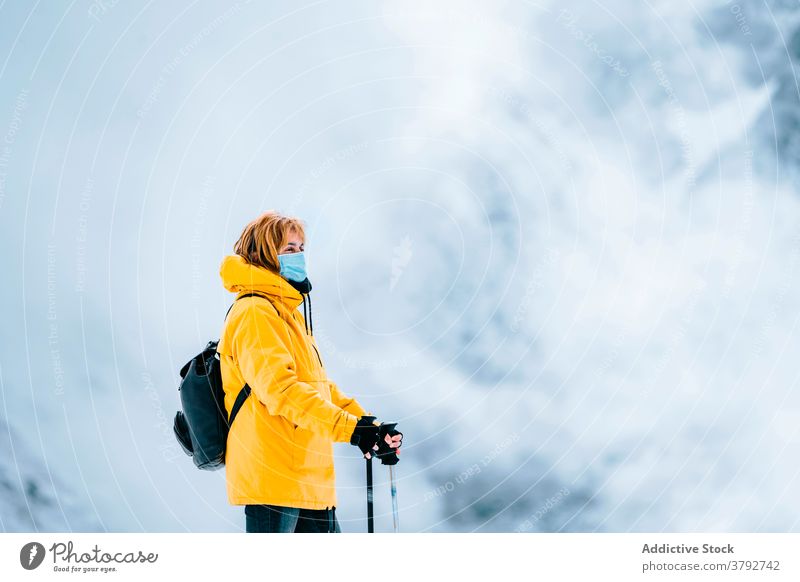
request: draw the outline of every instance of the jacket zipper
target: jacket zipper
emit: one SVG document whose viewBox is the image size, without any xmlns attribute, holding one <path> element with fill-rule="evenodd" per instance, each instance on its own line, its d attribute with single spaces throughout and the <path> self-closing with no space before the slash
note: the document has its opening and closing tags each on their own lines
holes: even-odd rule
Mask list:
<svg viewBox="0 0 800 582">
<path fill-rule="evenodd" d="M 321 367 L 324 368 L 324 366 L 322 362 L 321 357 L 318 350 L 313 342 L 313 338 L 309 343 L 310 343 L 316 355 L 318 360 Z M 314 337 L 309 335 L 307 331 L 306 330 L 306 335 L 309 337 Z"/>
</svg>

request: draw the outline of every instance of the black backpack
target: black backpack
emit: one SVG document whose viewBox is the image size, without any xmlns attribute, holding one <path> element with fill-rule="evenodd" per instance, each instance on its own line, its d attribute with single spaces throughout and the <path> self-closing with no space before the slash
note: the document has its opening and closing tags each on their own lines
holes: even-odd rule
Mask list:
<svg viewBox="0 0 800 582">
<path fill-rule="evenodd" d="M 179 390 L 182 410 L 176 412 L 173 429 L 179 443 L 186 454 L 192 457 L 195 464 L 199 469 L 214 470 L 221 468 L 225 461 L 225 453 L 228 433 L 235 418 L 252 390 L 246 383 L 238 394 L 229 418 L 224 403 L 224 395 L 219 358 L 217 352 L 218 340 L 209 342 L 204 349 L 181 368 Z M 267 297 L 254 293 L 238 296 L 236 300 L 252 296 Z"/>
</svg>

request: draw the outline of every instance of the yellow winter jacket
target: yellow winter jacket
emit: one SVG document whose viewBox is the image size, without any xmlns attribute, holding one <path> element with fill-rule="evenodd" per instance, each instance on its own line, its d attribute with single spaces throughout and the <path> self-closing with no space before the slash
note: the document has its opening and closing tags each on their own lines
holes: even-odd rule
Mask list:
<svg viewBox="0 0 800 582">
<path fill-rule="evenodd" d="M 234 505 L 265 504 L 312 509 L 324 509 L 336 506 L 333 442 L 349 442 L 359 417 L 367 414 L 356 400 L 348 397 L 327 377 L 313 335 L 307 333 L 304 319 L 297 309 L 304 297 L 278 274 L 250 264 L 238 255 L 226 256 L 219 270 L 225 289 L 238 294 L 257 293 L 265 297 L 248 297 L 236 301 L 228 315 L 218 345 L 227 412 L 231 410 L 236 397 L 246 382 L 252 391 L 239 412 L 229 434 L 226 452 L 226 476 L 229 502 Z"/>
</svg>

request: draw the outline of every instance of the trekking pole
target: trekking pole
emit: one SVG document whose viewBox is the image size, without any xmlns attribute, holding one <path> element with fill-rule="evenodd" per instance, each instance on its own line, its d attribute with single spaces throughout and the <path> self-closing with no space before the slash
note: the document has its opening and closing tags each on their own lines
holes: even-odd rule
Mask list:
<svg viewBox="0 0 800 582">
<path fill-rule="evenodd" d="M 393 519 L 394 534 L 399 532 L 399 524 L 396 483 L 394 472 L 394 466 L 390 464 L 389 469 L 391 492 Z"/>
<path fill-rule="evenodd" d="M 366 460 L 367 495 L 367 505 L 368 527 L 368 533 L 374 533 L 373 503 L 373 486 L 372 463 L 372 456 Z"/>
<path fill-rule="evenodd" d="M 399 533 L 399 515 L 397 499 L 397 490 L 393 464 L 389 464 L 390 486 L 392 504 L 393 524 L 393 529 L 394 533 Z M 382 425 L 385 429 L 389 436 L 397 434 L 395 430 L 397 423 L 383 423 Z M 391 455 L 396 457 L 396 452 L 389 452 L 385 455 Z"/>
</svg>

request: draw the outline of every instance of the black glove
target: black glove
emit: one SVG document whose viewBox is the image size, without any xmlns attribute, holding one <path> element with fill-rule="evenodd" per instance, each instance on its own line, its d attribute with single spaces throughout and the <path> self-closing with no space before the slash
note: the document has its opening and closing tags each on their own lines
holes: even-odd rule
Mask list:
<svg viewBox="0 0 800 582">
<path fill-rule="evenodd" d="M 399 457 L 396 452 L 396 448 L 392 448 L 386 441 L 384 437 L 388 436 L 393 437 L 397 435 L 401 436 L 400 442 L 402 446 L 402 432 L 396 430 L 397 423 L 382 423 L 379 428 L 378 439 L 378 450 L 375 454 L 381 461 L 382 465 L 396 465 L 399 461 Z"/>
<path fill-rule="evenodd" d="M 363 454 L 370 453 L 375 454 L 374 446 L 378 443 L 379 435 L 379 426 L 373 423 L 377 418 L 373 416 L 362 416 L 358 421 L 350 440 L 350 444 L 358 447 Z"/>
</svg>

